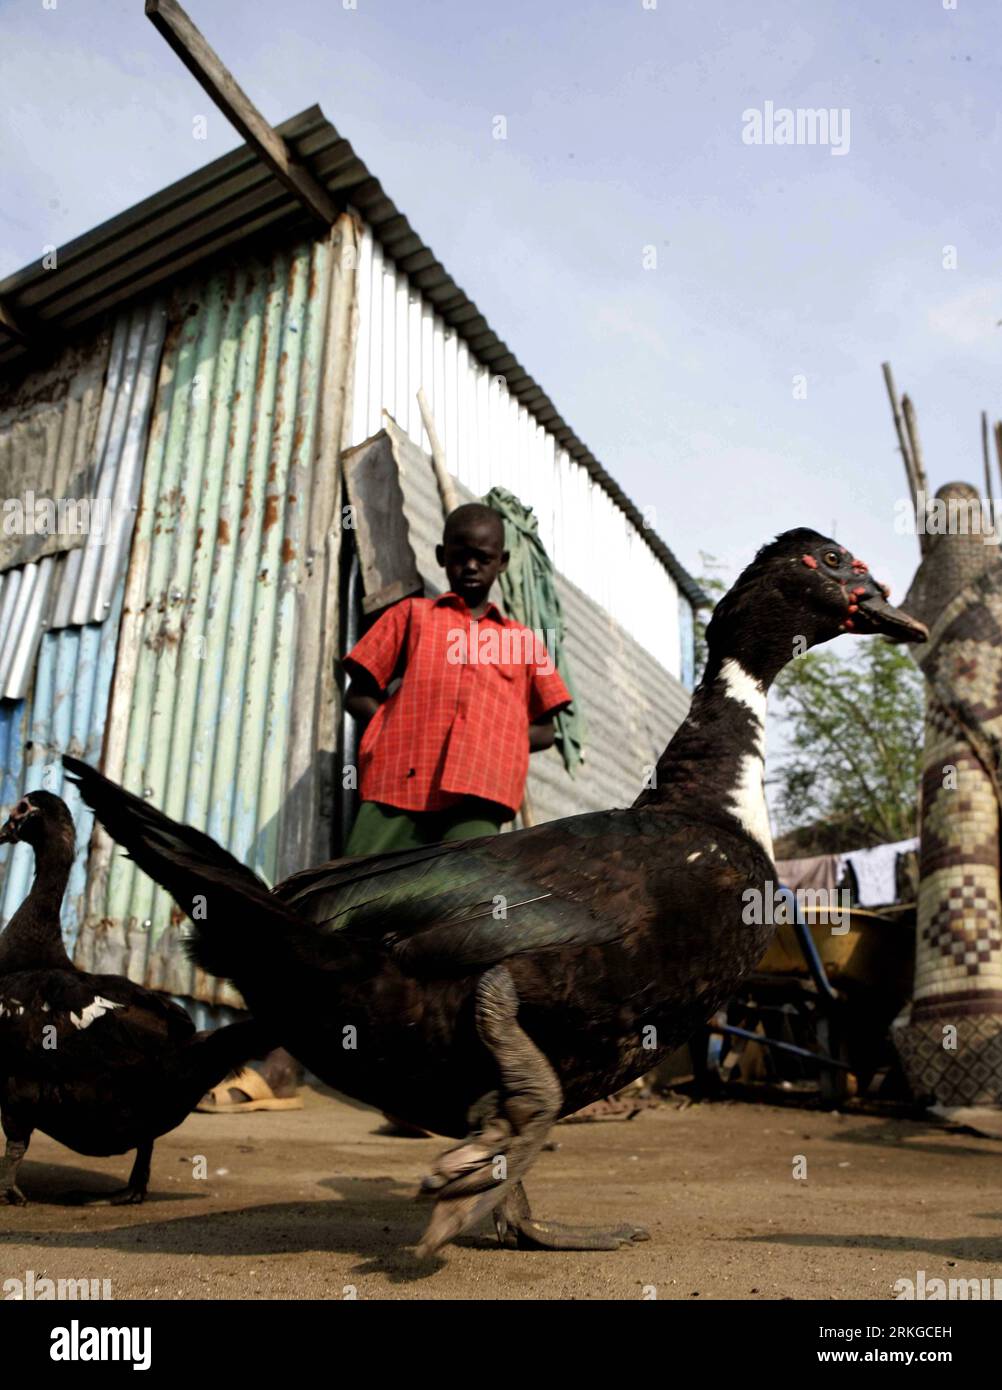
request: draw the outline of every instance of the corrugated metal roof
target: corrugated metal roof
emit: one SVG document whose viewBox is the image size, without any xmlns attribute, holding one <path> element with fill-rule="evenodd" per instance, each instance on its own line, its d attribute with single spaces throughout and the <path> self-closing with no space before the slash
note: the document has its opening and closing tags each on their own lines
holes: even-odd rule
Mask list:
<svg viewBox="0 0 1002 1390">
<path fill-rule="evenodd" d="M 140 483 L 150 405 L 166 324 L 164 303 L 154 300 L 116 316 L 95 441 L 97 459 L 93 497 L 109 502 L 107 529 L 99 535 L 89 534 L 83 547 L 0 573 L 0 698 L 19 700 L 28 696 L 39 641 L 45 630 L 101 622 L 107 615 L 126 565 Z"/>
<path fill-rule="evenodd" d="M 57 327 L 63 332 L 259 233 L 285 231 L 310 225 L 304 209 L 245 144 L 58 250 L 56 267 L 45 269 L 36 261 L 0 283 L 0 299 L 29 334 Z M 325 117 L 317 105 L 278 126 L 279 131 L 341 206 L 354 208 L 372 228 L 385 251 L 493 374 L 503 375 L 512 394 L 599 483 L 645 537 L 649 545 L 694 605 L 706 602 L 696 583 L 606 470 L 563 419 L 545 392 L 523 367 L 415 231 L 347 141 Z M 0 340 L 0 368 L 26 350 L 15 339 Z"/>
</svg>

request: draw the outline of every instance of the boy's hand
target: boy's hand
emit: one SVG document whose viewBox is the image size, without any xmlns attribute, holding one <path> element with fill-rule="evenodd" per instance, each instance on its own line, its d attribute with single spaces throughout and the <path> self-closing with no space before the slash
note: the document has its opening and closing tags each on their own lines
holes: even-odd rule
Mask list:
<svg viewBox="0 0 1002 1390">
<path fill-rule="evenodd" d="M 360 668 L 351 681 L 345 696 L 345 709 L 362 725 L 368 724 L 386 698 L 384 693 L 370 674 Z"/>
<path fill-rule="evenodd" d="M 529 724 L 529 748 L 532 753 L 550 748 L 555 743 L 555 729 L 552 716 L 548 716 L 536 722 Z"/>
</svg>

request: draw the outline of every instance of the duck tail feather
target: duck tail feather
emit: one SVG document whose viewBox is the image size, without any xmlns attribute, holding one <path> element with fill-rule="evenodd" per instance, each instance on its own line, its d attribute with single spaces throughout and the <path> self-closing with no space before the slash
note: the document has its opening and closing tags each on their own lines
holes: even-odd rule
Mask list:
<svg viewBox="0 0 1002 1390">
<path fill-rule="evenodd" d="M 64 754 L 63 763 L 83 798 L 107 832 L 148 876 L 166 890 L 192 923 L 192 933 L 185 945 L 190 958 L 201 968 L 218 977 L 235 980 L 261 952 L 282 955 L 284 944 L 304 925 L 301 918 L 273 895 L 267 885 L 208 835 L 174 821 L 145 800 L 131 794 L 81 760 Z"/>
<path fill-rule="evenodd" d="M 188 1063 L 191 1079 L 191 1091 L 198 1096 L 236 1075 L 252 1060 L 260 1060 L 281 1043 L 267 1027 L 253 1018 L 225 1025 L 210 1032 L 198 1033 L 191 1041 L 188 1052 Z"/>
</svg>

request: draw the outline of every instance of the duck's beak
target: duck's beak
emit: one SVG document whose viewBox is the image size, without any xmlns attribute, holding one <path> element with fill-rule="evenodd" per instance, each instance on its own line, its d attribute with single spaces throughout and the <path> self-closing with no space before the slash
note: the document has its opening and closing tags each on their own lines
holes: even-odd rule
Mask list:
<svg viewBox="0 0 1002 1390">
<path fill-rule="evenodd" d="M 15 842 L 16 838 L 16 821 L 11 817 L 4 824 L 0 829 L 0 845 Z"/>
<path fill-rule="evenodd" d="M 878 632 L 894 642 L 927 642 L 929 634 L 927 626 L 922 622 L 888 603 L 886 595 L 890 591 L 867 575 L 863 582 L 863 592 L 855 598 L 859 610 L 853 615 L 853 627 L 856 632 L 865 635 Z"/>
</svg>

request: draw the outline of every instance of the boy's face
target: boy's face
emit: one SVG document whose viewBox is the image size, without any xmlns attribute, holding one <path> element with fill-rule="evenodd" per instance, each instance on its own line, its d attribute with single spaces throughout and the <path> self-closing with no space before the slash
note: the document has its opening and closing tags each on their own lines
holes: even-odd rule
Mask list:
<svg viewBox="0 0 1002 1390">
<path fill-rule="evenodd" d="M 509 556 L 503 545 L 502 533 L 499 527 L 486 520 L 472 520 L 463 523 L 445 536 L 444 543 L 437 547 L 436 558 L 447 574 L 450 589 L 462 597 L 471 610 L 487 603 L 490 590 L 498 575 L 507 568 Z"/>
</svg>

